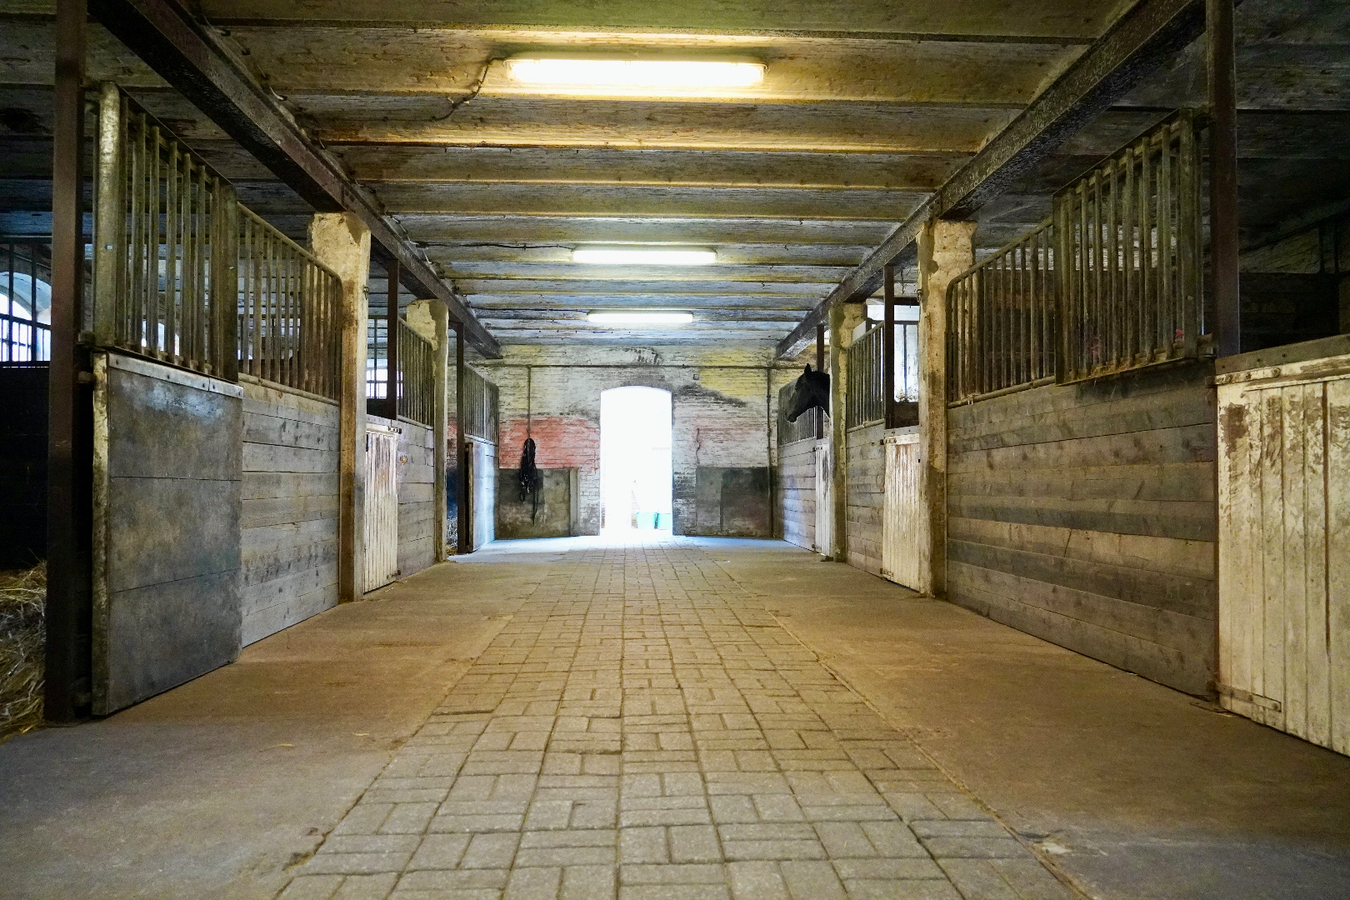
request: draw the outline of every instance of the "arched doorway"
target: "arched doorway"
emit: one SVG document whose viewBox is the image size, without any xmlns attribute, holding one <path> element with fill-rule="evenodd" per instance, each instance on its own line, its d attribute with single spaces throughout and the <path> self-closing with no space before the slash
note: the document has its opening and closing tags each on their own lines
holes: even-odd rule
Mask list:
<svg viewBox="0 0 1350 900">
<path fill-rule="evenodd" d="M 630 530 L 672 531 L 672 400 L 669 391 L 648 387 L 634 386 L 606 390 L 601 395 L 600 459 L 602 528 L 607 532 Z"/>
</svg>

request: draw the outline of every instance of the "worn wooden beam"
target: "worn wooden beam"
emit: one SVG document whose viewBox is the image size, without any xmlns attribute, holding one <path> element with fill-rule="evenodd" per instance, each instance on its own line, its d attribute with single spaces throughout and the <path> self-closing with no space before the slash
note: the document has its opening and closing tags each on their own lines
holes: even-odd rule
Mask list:
<svg viewBox="0 0 1350 900">
<path fill-rule="evenodd" d="M 89 556 L 90 514 L 86 512 L 90 491 L 91 459 L 81 438 L 89 399 L 79 384 L 78 337 L 84 279 L 83 164 L 84 81 L 87 20 L 85 0 L 58 0 L 55 72 L 51 283 L 47 503 L 47 569 L 44 716 L 50 722 L 73 722 L 89 703 L 90 647 L 81 640 L 82 624 L 90 614 Z"/>
<path fill-rule="evenodd" d="M 414 249 L 386 220 L 372 200 L 312 143 L 283 108 L 252 77 L 176 0 L 91 0 L 90 11 L 97 20 L 319 212 L 349 211 L 358 215 L 371 232 L 377 256 L 383 263 L 396 259 L 403 267 L 406 286 L 418 296 L 435 297 L 445 302 L 453 317 L 464 325 L 465 336 L 484 356 L 499 357 L 499 344 L 453 290 L 443 282 Z"/>
<path fill-rule="evenodd" d="M 1238 195 L 1237 104 L 1233 0 L 1206 0 L 1208 89 L 1211 122 L 1209 135 L 1211 267 L 1212 289 L 1217 312 L 1215 332 L 1219 356 L 1231 356 L 1241 352 L 1241 308 L 1239 286 L 1239 259 L 1240 249 Z"/>
<path fill-rule="evenodd" d="M 797 353 L 834 304 L 870 297 L 881 283 L 883 267 L 899 261 L 911 249 L 925 222 L 935 218 L 964 219 L 1007 188 L 1091 119 L 1133 88 L 1203 32 L 1206 0 L 1138 0 L 1056 80 L 904 221 L 778 345 L 779 357 Z"/>
</svg>

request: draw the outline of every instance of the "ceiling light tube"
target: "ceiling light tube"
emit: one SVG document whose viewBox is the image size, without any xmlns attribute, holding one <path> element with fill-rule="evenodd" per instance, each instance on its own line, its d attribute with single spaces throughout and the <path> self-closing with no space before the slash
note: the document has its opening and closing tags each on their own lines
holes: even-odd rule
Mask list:
<svg viewBox="0 0 1350 900">
<path fill-rule="evenodd" d="M 707 265 L 716 262 L 716 251 L 705 249 L 682 249 L 633 247 L 629 248 L 577 248 L 572 251 L 572 260 L 578 263 L 608 265 L 643 265 L 688 266 Z"/>
<path fill-rule="evenodd" d="M 588 321 L 595 324 L 621 326 L 687 325 L 693 322 L 693 316 L 690 312 L 667 311 L 625 310 L 623 311 L 592 311 L 587 314 Z"/>
<path fill-rule="evenodd" d="M 649 91 L 750 88 L 762 84 L 766 66 L 761 62 L 749 60 L 694 60 L 585 57 L 549 57 L 521 56 L 505 60 L 508 76 L 514 82 L 536 86 L 583 89 L 645 90 Z"/>
</svg>

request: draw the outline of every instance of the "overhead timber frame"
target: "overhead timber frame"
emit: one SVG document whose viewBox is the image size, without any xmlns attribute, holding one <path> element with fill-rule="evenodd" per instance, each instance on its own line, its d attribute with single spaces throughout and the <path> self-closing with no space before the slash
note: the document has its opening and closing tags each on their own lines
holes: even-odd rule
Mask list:
<svg viewBox="0 0 1350 900">
<path fill-rule="evenodd" d="M 1000 194 L 1089 121 L 1137 85 L 1205 31 L 1207 6 L 1221 4 L 1228 8 L 1228 27 L 1231 33 L 1231 9 L 1239 0 L 1140 0 L 969 161 L 935 191 L 804 318 L 777 346 L 776 357 L 783 358 L 798 354 L 815 335 L 816 326 L 827 321 L 830 309 L 839 304 L 866 300 L 880 288 L 887 265 L 912 265 L 916 252 L 916 242 L 926 222 L 938 219 L 963 220 Z"/>
<path fill-rule="evenodd" d="M 397 265 L 403 286 L 419 298 L 436 298 L 445 303 L 452 320 L 460 324 L 463 337 L 487 358 L 500 357 L 500 345 L 461 299 L 381 214 L 374 201 L 332 163 L 233 57 L 174 0 L 90 0 L 90 14 L 293 190 L 320 212 L 352 212 L 371 230 L 373 256 L 386 267 Z"/>
</svg>

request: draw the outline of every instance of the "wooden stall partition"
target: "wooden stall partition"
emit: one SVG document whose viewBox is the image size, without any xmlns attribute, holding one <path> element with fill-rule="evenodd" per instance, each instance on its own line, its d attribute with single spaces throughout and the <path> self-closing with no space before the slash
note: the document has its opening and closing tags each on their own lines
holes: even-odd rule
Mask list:
<svg viewBox="0 0 1350 900">
<path fill-rule="evenodd" d="M 368 592 L 388 584 L 398 577 L 398 517 L 399 511 L 397 473 L 397 464 L 400 429 L 372 421 L 367 423 L 365 465 L 365 577 L 363 591 Z"/>
<path fill-rule="evenodd" d="M 1341 355 L 1300 359 L 1294 347 L 1222 360 L 1218 381 L 1219 427 L 1219 695 L 1225 708 L 1341 753 L 1350 753 L 1350 340 L 1341 337 L 1302 345 L 1311 353 L 1340 349 Z"/>
<path fill-rule="evenodd" d="M 927 507 L 922 491 L 919 434 L 915 431 L 889 435 L 883 439 L 885 455 L 884 473 L 883 531 L 881 576 L 923 594 L 931 589 Z"/>
<path fill-rule="evenodd" d="M 827 557 L 831 555 L 833 546 L 832 539 L 835 515 L 833 495 L 834 485 L 834 474 L 833 455 L 829 437 L 816 442 L 813 447 L 815 476 L 815 526 L 814 530 L 815 548 L 819 553 Z"/>
<path fill-rule="evenodd" d="M 1096 382 L 1036 387 L 949 409 L 947 579 L 949 599 L 1002 623 L 1184 691 L 1201 695 L 1212 689 L 1215 635 L 1215 425 L 1210 363 L 1198 362 L 1172 369 L 1146 370 Z"/>
</svg>

